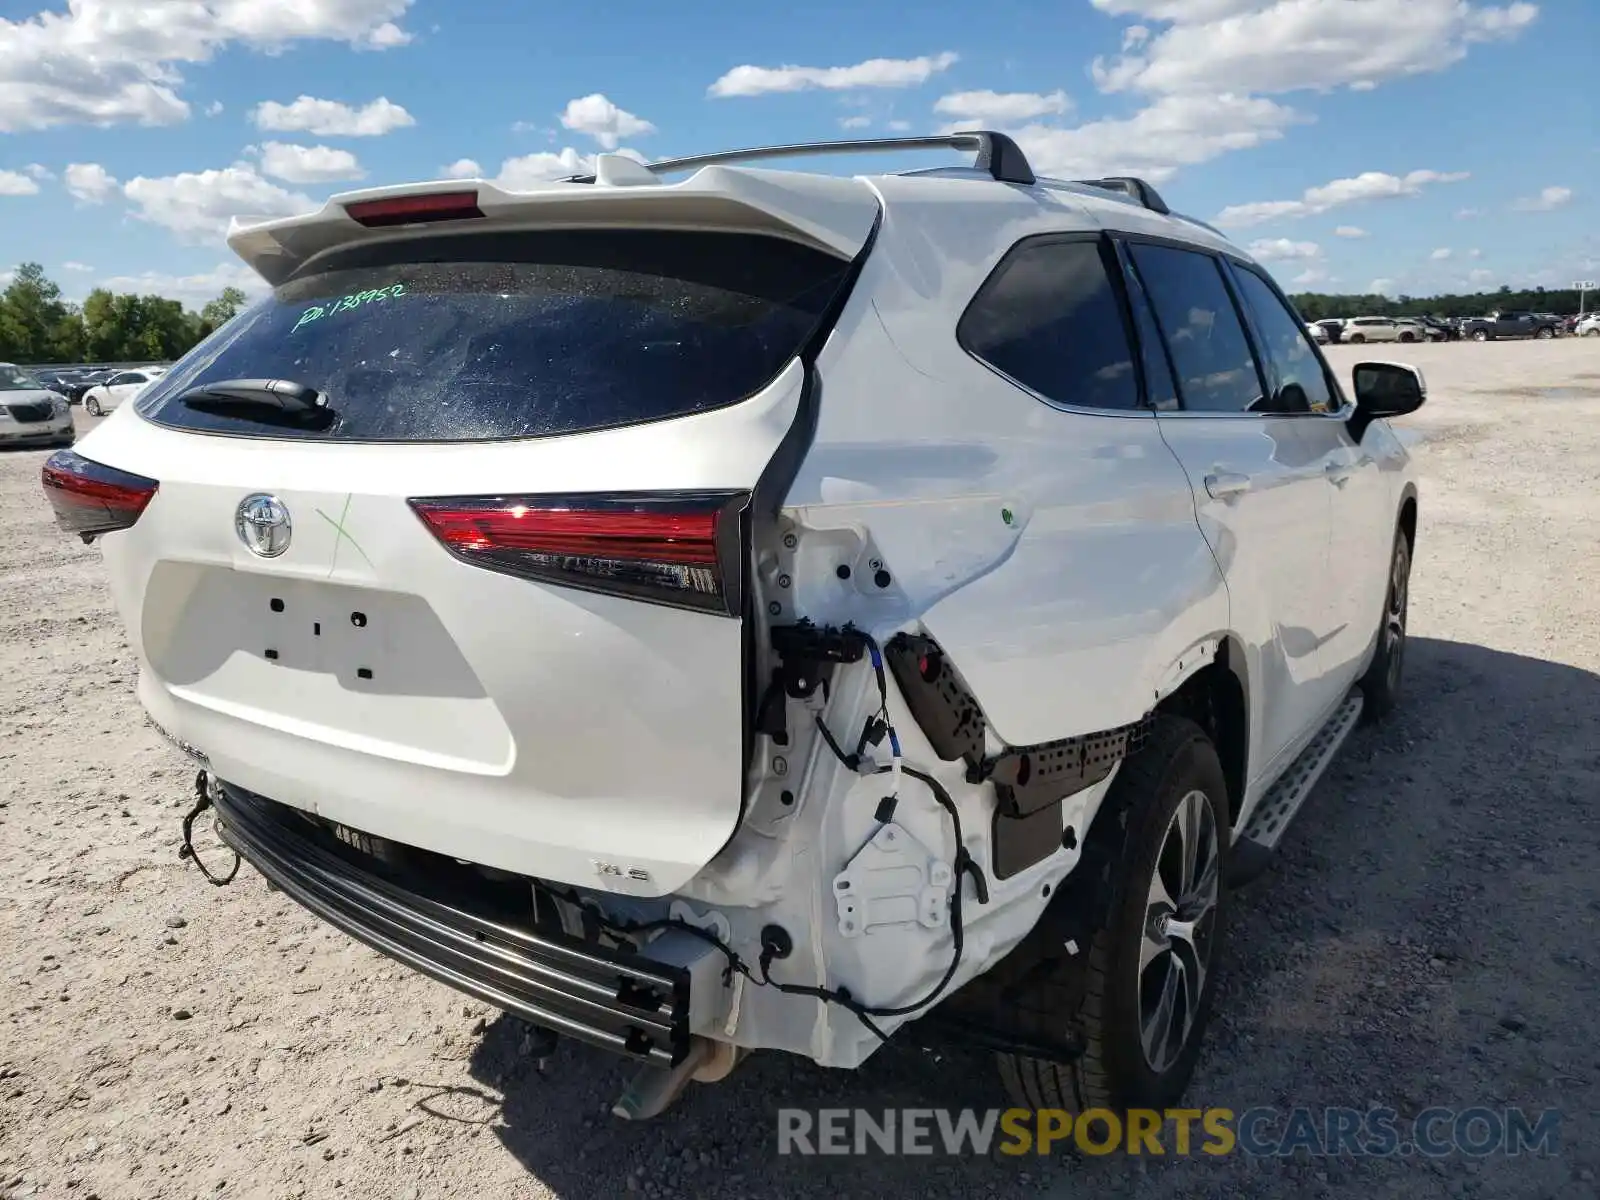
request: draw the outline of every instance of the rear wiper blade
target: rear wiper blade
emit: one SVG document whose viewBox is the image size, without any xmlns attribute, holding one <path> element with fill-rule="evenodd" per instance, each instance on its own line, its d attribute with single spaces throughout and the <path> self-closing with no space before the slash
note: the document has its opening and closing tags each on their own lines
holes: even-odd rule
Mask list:
<svg viewBox="0 0 1600 1200">
<path fill-rule="evenodd" d="M 223 409 L 248 408 L 265 410 L 278 414 L 314 414 L 333 415 L 326 396 L 315 389 L 291 380 L 277 379 L 233 379 L 202 384 L 183 392 L 177 399 L 185 406 L 198 409 Z"/>
</svg>

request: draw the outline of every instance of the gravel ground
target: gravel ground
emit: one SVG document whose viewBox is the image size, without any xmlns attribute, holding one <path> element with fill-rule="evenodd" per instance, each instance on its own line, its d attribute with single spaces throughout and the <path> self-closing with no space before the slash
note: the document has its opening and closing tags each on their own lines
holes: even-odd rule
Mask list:
<svg viewBox="0 0 1600 1200">
<path fill-rule="evenodd" d="M 111 608 L 99 555 L 56 532 L 37 488 L 41 451 L 0 453 L 0 993 L 0 1195 L 65 1197 L 820 1196 L 928 1197 L 973 1195 L 1595 1197 L 1600 1161 L 1600 1051 L 1590 1014 L 1600 1002 L 1600 882 L 1594 801 L 1600 793 L 1600 556 L 1600 341 L 1407 347 L 1431 377 L 1430 404 L 1404 425 L 1417 440 L 1423 487 L 1406 707 L 1386 727 L 1357 732 L 1310 802 L 1274 871 L 1238 898 L 1219 1013 L 1189 1099 L 1197 1105 L 1388 1105 L 1407 1115 L 1431 1105 L 1562 1108 L 1561 1153 L 1550 1159 L 1254 1159 L 781 1159 L 774 1151 L 777 1107 L 1004 1104 L 988 1060 L 886 1049 L 854 1076 L 774 1056 L 752 1058 L 723 1086 L 693 1089 L 658 1122 L 629 1126 L 605 1115 L 626 1070 L 598 1053 L 565 1044 L 541 1076 L 525 1058 L 519 1024 L 400 969 L 313 920 L 246 870 L 232 888 L 214 891 L 176 854 L 193 772 L 144 723 L 133 696 L 135 669 Z M 1346 372 L 1359 355 L 1341 346 L 1330 354 Z"/>
</svg>

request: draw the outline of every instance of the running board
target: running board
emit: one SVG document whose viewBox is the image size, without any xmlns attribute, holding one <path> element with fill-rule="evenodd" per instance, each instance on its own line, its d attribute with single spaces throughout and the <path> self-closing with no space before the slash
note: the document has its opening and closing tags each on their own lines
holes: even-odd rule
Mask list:
<svg viewBox="0 0 1600 1200">
<path fill-rule="evenodd" d="M 1312 790 L 1358 721 L 1364 702 L 1360 689 L 1354 689 L 1287 770 L 1258 803 L 1231 848 L 1228 876 L 1229 887 L 1239 887 L 1259 877 L 1268 867 L 1282 838 Z"/>
</svg>

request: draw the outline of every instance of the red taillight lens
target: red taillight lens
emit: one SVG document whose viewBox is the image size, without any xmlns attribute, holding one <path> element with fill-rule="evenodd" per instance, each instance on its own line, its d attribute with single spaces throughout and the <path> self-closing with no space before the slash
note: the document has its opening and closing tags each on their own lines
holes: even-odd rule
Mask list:
<svg viewBox="0 0 1600 1200">
<path fill-rule="evenodd" d="M 437 539 L 458 559 L 493 570 L 552 583 L 729 614 L 737 614 L 739 519 L 745 500 L 744 493 L 696 493 L 640 496 L 516 497 L 412 499 L 410 504 Z"/>
<path fill-rule="evenodd" d="M 478 193 L 469 191 L 406 196 L 356 202 L 344 206 L 349 217 L 366 227 L 381 227 L 408 224 L 484 217 L 478 205 Z"/>
<path fill-rule="evenodd" d="M 87 542 L 100 534 L 128 528 L 134 525 L 159 488 L 158 481 L 100 464 L 69 450 L 61 450 L 52 455 L 42 467 L 41 481 L 61 529 L 79 535 Z"/>
</svg>

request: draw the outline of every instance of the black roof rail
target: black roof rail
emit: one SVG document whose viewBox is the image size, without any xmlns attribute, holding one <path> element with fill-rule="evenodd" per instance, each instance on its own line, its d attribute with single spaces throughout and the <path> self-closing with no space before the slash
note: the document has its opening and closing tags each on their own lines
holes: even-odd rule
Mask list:
<svg viewBox="0 0 1600 1200">
<path fill-rule="evenodd" d="M 1100 179 L 1075 181 L 1085 185 L 1120 193 L 1133 199 L 1147 209 L 1163 215 L 1169 215 L 1171 211 L 1163 199 L 1153 186 L 1144 180 L 1136 177 L 1108 177 Z"/>
<path fill-rule="evenodd" d="M 799 156 L 877 152 L 939 148 L 974 151 L 976 155 L 975 169 L 986 171 L 995 181 L 1027 185 L 1035 183 L 1036 177 L 1024 153 L 1009 136 L 994 131 L 968 131 L 945 135 L 899 138 L 859 139 L 767 146 L 718 152 L 641 164 L 657 175 L 715 165 Z M 594 175 L 578 175 L 567 178 L 566 182 L 594 183 Z"/>
</svg>

